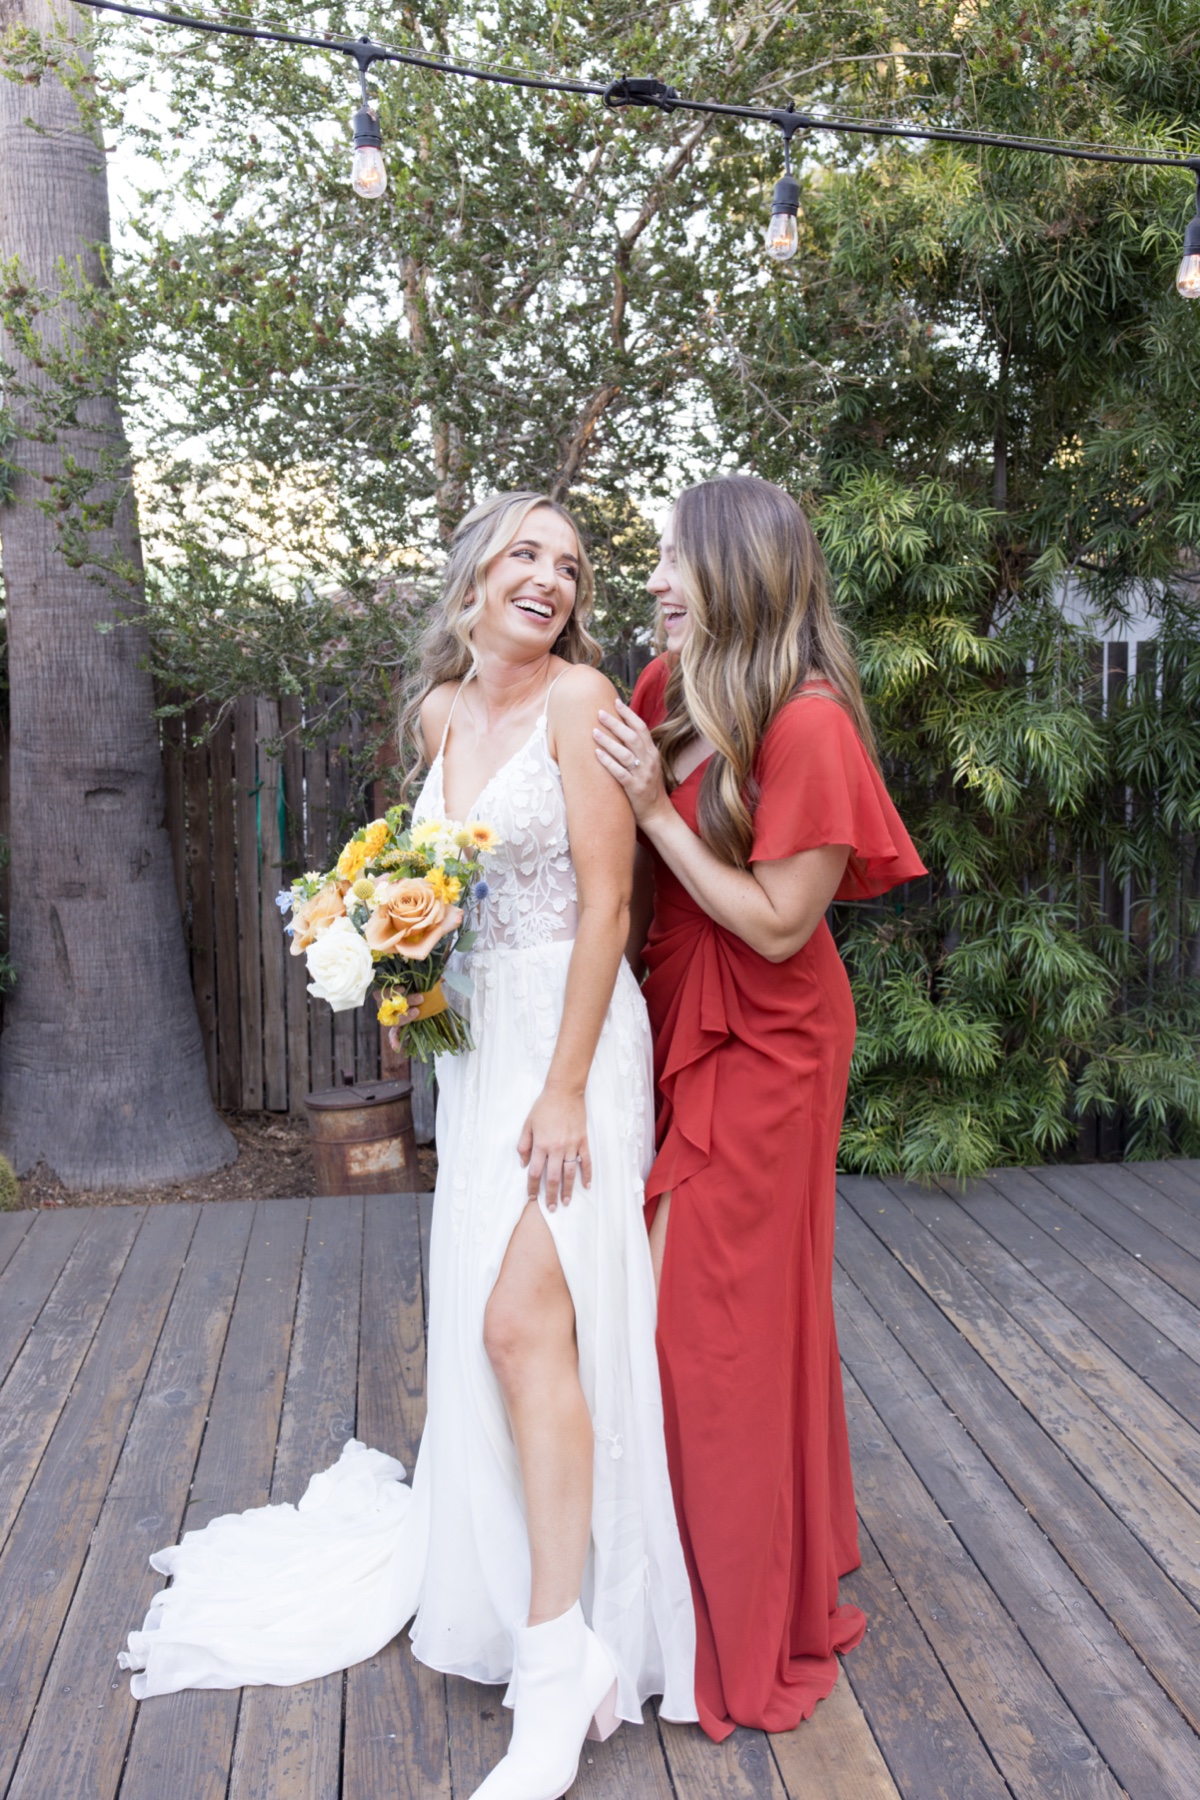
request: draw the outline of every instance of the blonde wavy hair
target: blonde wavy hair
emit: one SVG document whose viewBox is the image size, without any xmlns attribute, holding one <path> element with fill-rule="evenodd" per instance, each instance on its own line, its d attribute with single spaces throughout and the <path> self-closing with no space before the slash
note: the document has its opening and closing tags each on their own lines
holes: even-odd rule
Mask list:
<svg viewBox="0 0 1200 1800">
<path fill-rule="evenodd" d="M 424 700 L 437 685 L 464 677 L 476 667 L 472 633 L 477 616 L 476 597 L 482 596 L 488 566 L 517 538 L 528 515 L 544 507 L 569 523 L 575 535 L 579 561 L 575 607 L 552 651 L 567 662 L 599 664 L 603 651 L 588 629 L 594 596 L 594 574 L 577 521 L 565 507 L 545 494 L 527 490 L 488 496 L 463 517 L 453 534 L 439 603 L 419 643 L 417 670 L 405 692 L 400 713 L 398 734 L 401 757 L 408 751 L 412 759 L 405 769 L 402 793 L 407 796 L 414 779 L 427 760 L 419 732 L 419 713 Z"/>
<path fill-rule="evenodd" d="M 689 633 L 665 688 L 666 717 L 654 732 L 669 788 L 677 784 L 676 762 L 684 747 L 701 735 L 716 747 L 700 781 L 697 821 L 702 839 L 723 862 L 745 869 L 751 852 L 758 792 L 752 771 L 758 750 L 774 718 L 808 677 L 821 677 L 831 686 L 872 757 L 878 761 L 854 658 L 832 606 L 824 557 L 803 511 L 785 491 L 754 476 L 728 476 L 698 484 L 679 495 L 673 513 L 676 567 L 689 610 Z"/>
</svg>

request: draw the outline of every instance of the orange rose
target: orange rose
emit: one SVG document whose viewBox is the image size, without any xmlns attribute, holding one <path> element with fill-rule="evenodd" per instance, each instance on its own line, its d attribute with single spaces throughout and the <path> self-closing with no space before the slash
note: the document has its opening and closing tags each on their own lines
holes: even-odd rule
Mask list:
<svg viewBox="0 0 1200 1800">
<path fill-rule="evenodd" d="M 398 954 L 417 959 L 425 958 L 440 940 L 462 924 L 463 912 L 440 898 L 425 879 L 410 878 L 401 880 L 378 880 L 375 889 L 375 907 L 363 931 L 366 942 L 376 955 Z"/>
<path fill-rule="evenodd" d="M 296 906 L 293 917 L 294 928 L 290 947 L 292 956 L 301 956 L 314 943 L 321 932 L 337 918 L 346 914 L 342 896 L 344 889 L 330 882 L 310 899 Z"/>
</svg>

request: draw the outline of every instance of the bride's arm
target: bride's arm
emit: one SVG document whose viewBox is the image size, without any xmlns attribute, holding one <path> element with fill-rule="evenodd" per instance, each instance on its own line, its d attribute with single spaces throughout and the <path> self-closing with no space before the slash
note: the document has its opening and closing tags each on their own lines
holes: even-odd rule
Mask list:
<svg viewBox="0 0 1200 1800">
<path fill-rule="evenodd" d="M 569 966 L 560 1032 L 545 1085 L 526 1122 L 518 1146 L 527 1169 L 530 1198 L 537 1196 L 544 1173 L 548 1209 L 569 1201 L 577 1163 L 585 1186 L 591 1183 L 591 1165 L 586 1133 L 585 1087 L 628 935 L 635 831 L 633 815 L 619 787 L 600 769 L 594 754 L 592 732 L 601 707 L 612 708 L 616 696 L 611 684 L 596 670 L 576 665 L 566 672 L 551 697 L 550 719 L 566 802 L 569 835 L 578 888 L 579 919 Z"/>
</svg>

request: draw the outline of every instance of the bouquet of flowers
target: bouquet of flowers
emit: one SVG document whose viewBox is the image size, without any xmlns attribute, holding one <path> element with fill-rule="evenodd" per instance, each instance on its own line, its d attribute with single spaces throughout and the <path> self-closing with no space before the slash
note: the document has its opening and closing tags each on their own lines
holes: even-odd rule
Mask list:
<svg viewBox="0 0 1200 1800">
<path fill-rule="evenodd" d="M 308 872 L 277 896 L 277 904 L 286 916 L 292 955 L 306 955 L 310 993 L 340 1012 L 361 1007 L 372 987 L 377 990 L 379 1023 L 392 1029 L 395 1049 L 423 1060 L 474 1048 L 466 1019 L 448 1003 L 446 989 L 469 996 L 473 985 L 463 972 L 446 967 L 452 953 L 469 951 L 478 936 L 469 926 L 474 909 L 488 896 L 481 860 L 499 844 L 496 834 L 486 823 L 430 820 L 404 830 L 402 809 L 396 807 L 353 834 L 329 873 Z"/>
</svg>

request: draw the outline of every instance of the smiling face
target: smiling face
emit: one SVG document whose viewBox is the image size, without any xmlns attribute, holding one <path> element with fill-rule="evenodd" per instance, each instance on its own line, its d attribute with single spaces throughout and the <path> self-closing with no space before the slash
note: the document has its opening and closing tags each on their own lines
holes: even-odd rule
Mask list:
<svg viewBox="0 0 1200 1800">
<path fill-rule="evenodd" d="M 672 512 L 665 522 L 659 544 L 659 560 L 647 583 L 648 590 L 658 601 L 668 652 L 679 652 L 687 638 L 690 622 L 688 603 L 682 588 L 675 555 L 674 516 Z"/>
<path fill-rule="evenodd" d="M 511 542 L 486 566 L 482 615 L 473 624 L 472 639 L 477 651 L 487 649 L 504 653 L 547 654 L 560 636 L 576 604 L 580 571 L 579 545 L 570 522 L 547 507 L 536 507 L 524 518 Z"/>
</svg>

